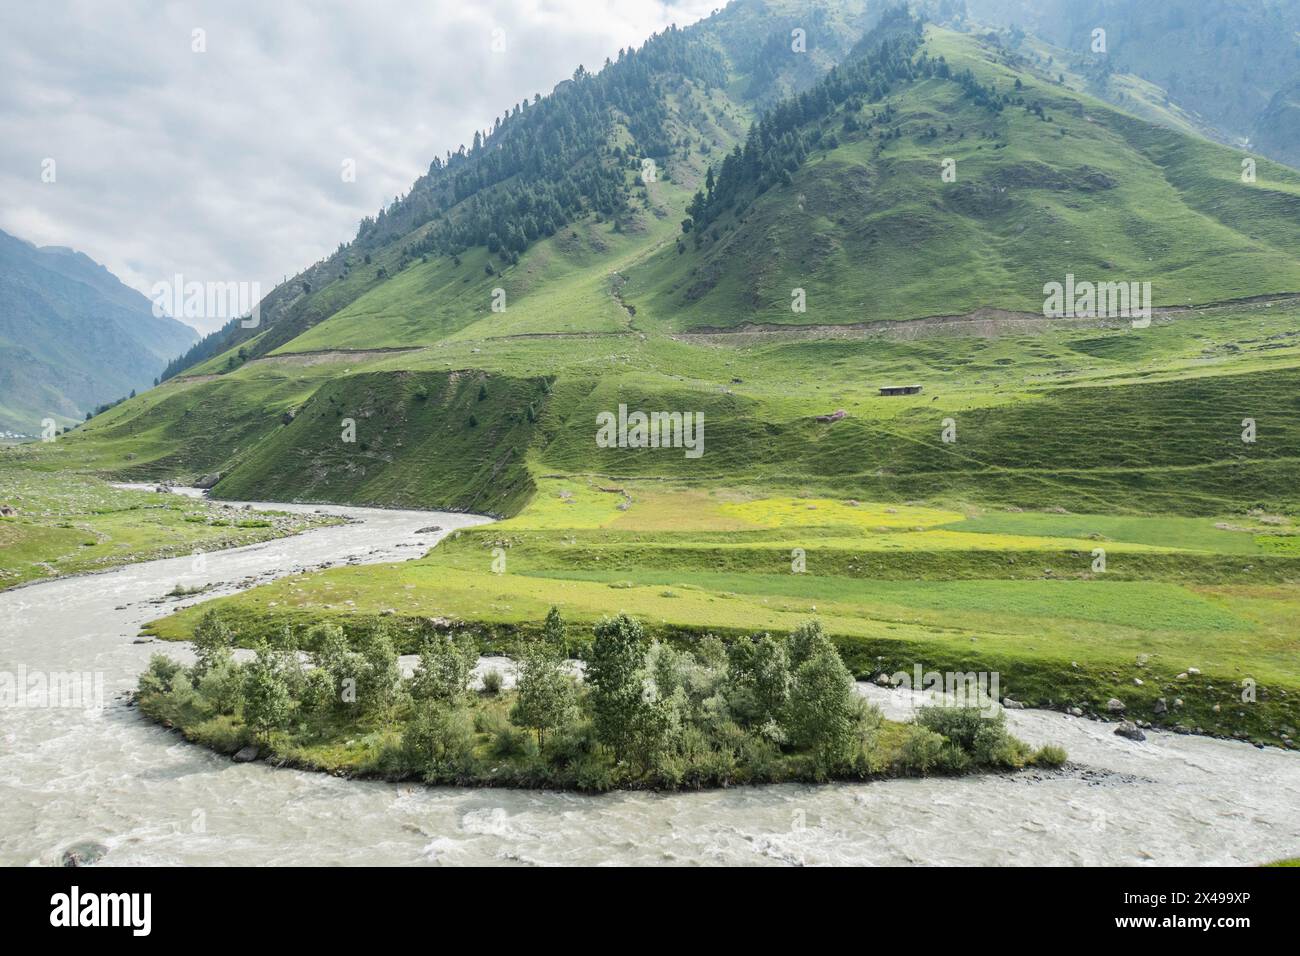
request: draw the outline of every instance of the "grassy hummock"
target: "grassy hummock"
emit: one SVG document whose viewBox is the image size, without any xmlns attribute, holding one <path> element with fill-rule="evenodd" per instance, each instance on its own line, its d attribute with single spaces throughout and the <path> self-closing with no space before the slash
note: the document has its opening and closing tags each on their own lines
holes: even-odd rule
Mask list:
<svg viewBox="0 0 1300 956">
<path fill-rule="evenodd" d="M 593 792 L 617 789 L 683 789 L 798 781 L 855 780 L 1058 766 L 1067 758 L 1059 747 L 1032 748 L 1008 734 L 997 704 L 923 707 L 914 723 L 890 722 L 855 692 L 851 674 L 816 620 L 803 623 L 786 638 L 765 634 L 726 642 L 709 636 L 687 649 L 649 640 L 641 623 L 625 615 L 598 621 L 578 669 L 570 660 L 571 636 L 554 608 L 535 639 L 520 647 L 515 685 L 507 689 L 491 671 L 476 690 L 473 675 L 479 649 L 472 637 L 428 628 L 421 637 L 419 664 L 409 678 L 402 674 L 392 631 L 382 622 L 350 641 L 339 627 L 318 624 L 297 640 L 286 630 L 276 642 L 259 642 L 254 658 L 239 664 L 231 651 L 237 637 L 215 612 L 207 613 L 194 633 L 198 661 L 188 668 L 157 654 L 141 679 L 137 699 L 143 714 L 198 743 L 227 754 L 251 745 L 273 763 L 351 776 L 459 785 L 558 788 Z"/>
</svg>

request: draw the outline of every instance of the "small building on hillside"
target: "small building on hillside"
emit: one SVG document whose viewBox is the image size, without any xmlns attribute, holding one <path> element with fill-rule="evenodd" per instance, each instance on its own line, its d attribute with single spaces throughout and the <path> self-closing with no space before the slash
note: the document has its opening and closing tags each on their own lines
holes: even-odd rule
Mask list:
<svg viewBox="0 0 1300 956">
<path fill-rule="evenodd" d="M 922 390 L 922 386 L 918 384 L 911 385 L 889 385 L 879 387 L 879 394 L 882 396 L 892 396 L 920 394 Z"/>
</svg>

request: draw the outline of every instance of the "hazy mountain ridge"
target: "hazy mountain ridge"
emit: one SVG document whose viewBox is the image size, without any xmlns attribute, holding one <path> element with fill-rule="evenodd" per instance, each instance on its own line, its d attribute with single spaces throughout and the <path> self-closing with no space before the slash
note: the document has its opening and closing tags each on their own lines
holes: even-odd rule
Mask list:
<svg viewBox="0 0 1300 956">
<path fill-rule="evenodd" d="M 1000 27 L 1017 27 L 1095 61 L 1097 70 L 1130 73 L 1159 85 L 1173 102 L 1206 118 L 1229 140 L 1247 141 L 1269 158 L 1300 167 L 1300 110 L 1280 108 L 1288 101 L 1296 102 L 1296 77 L 1300 70 L 1300 3 L 1295 0 L 1002 0 L 941 0 L 925 4 L 927 9 Z M 1105 29 L 1106 54 L 1092 53 L 1093 30 Z"/>
<path fill-rule="evenodd" d="M 52 418 L 61 424 L 79 420 L 98 406 L 150 386 L 169 360 L 190 346 L 198 336 L 193 329 L 168 317 L 155 317 L 150 300 L 122 283 L 105 268 L 82 253 L 63 247 L 38 247 L 0 231 L 0 366 L 0 429 L 37 435 L 42 419 Z"/>
</svg>

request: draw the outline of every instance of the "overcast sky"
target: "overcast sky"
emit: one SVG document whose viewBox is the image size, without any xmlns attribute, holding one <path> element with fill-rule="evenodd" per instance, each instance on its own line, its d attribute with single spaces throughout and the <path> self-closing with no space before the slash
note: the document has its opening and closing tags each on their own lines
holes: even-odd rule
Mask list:
<svg viewBox="0 0 1300 956">
<path fill-rule="evenodd" d="M 408 188 L 435 156 L 454 149 L 523 97 L 548 92 L 580 63 L 592 69 L 671 23 L 686 26 L 725 0 L 473 0 L 393 0 L 166 2 L 159 0 L 42 0 L 0 7 L 0 228 L 37 244 L 70 246 L 91 256 L 147 296 L 154 283 L 181 273 L 187 282 L 261 282 L 263 292 L 353 237 L 359 220 Z M 355 182 L 344 182 L 343 163 L 355 160 Z M 193 321 L 209 332 L 221 319 Z"/>
</svg>

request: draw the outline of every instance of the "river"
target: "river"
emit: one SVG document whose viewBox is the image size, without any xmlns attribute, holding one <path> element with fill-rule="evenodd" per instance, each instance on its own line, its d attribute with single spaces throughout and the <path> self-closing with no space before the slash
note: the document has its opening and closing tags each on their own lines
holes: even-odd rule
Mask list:
<svg viewBox="0 0 1300 956">
<path fill-rule="evenodd" d="M 818 786 L 788 785 L 680 794 L 619 793 L 599 796 L 527 791 L 467 790 L 353 781 L 255 764 L 235 764 L 145 720 L 122 701 L 153 652 L 186 653 L 180 645 L 133 644 L 141 624 L 187 602 L 164 598 L 177 585 L 217 584 L 203 598 L 324 564 L 401 560 L 418 556 L 442 534 L 421 531 L 434 524 L 448 530 L 485 520 L 458 514 L 279 504 L 266 507 L 347 514 L 356 522 L 224 552 L 133 565 L 102 574 L 55 580 L 0 593 L 0 672 L 83 672 L 103 675 L 103 708 L 27 707 L 0 708 L 0 865 L 54 864 L 68 845 L 92 840 L 108 848 L 100 865 L 173 864 L 1079 864 L 1110 865 L 1251 864 L 1300 853 L 1300 755 L 1243 743 L 1153 732 L 1140 744 L 1114 736 L 1110 725 L 1043 711 L 1008 711 L 1012 731 L 1033 744 L 1055 742 L 1067 747 L 1073 764 L 1062 772 Z M 905 693 L 863 685 L 859 688 L 895 717 L 911 707 Z"/>
</svg>

